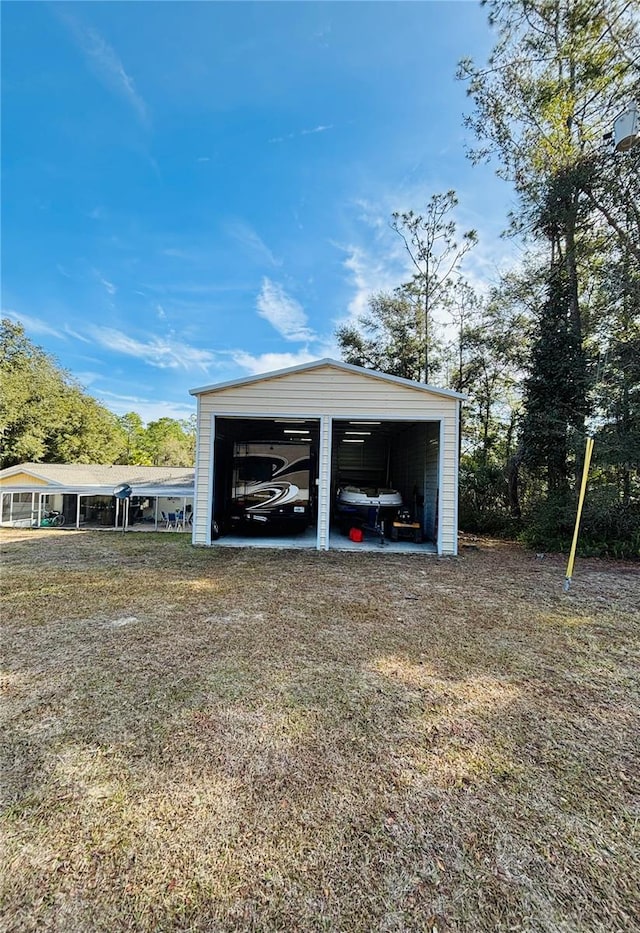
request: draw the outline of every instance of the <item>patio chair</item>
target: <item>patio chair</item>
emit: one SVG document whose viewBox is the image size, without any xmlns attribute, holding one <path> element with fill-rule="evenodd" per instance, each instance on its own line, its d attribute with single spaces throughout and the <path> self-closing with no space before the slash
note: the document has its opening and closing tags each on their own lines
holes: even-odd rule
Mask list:
<svg viewBox="0 0 640 933">
<path fill-rule="evenodd" d="M 177 528 L 177 522 L 176 513 L 172 513 L 168 513 L 167 526 L 167 531 L 173 528 Z"/>
<path fill-rule="evenodd" d="M 175 516 L 171 513 L 168 514 L 161 510 L 161 515 L 162 521 L 166 530 L 169 530 L 175 522 Z"/>
</svg>

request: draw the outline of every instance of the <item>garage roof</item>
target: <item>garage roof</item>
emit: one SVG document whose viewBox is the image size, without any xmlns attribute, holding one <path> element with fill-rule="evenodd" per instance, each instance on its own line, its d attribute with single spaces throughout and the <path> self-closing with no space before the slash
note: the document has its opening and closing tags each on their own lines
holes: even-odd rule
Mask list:
<svg viewBox="0 0 640 933">
<path fill-rule="evenodd" d="M 336 369 L 359 374 L 366 377 L 381 380 L 426 392 L 430 394 L 455 399 L 464 400 L 468 397 L 455 391 L 435 387 L 400 377 L 391 375 L 329 358 L 318 360 L 279 370 L 250 376 L 238 379 L 191 389 L 190 394 L 195 396 L 214 392 L 232 387 L 254 383 L 300 372 L 308 371 L 322 367 L 332 367 Z"/>
</svg>

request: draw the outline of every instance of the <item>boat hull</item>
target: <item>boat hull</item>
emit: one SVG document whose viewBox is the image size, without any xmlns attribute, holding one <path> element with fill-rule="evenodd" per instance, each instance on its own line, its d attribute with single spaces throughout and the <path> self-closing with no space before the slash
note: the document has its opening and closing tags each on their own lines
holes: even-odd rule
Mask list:
<svg viewBox="0 0 640 933">
<path fill-rule="evenodd" d="M 336 503 L 337 519 L 344 528 L 352 522 L 369 526 L 373 528 L 379 526 L 386 521 L 394 518 L 398 510 L 402 505 L 402 496 L 397 490 L 374 487 L 356 487 L 348 486 L 339 488 Z"/>
</svg>

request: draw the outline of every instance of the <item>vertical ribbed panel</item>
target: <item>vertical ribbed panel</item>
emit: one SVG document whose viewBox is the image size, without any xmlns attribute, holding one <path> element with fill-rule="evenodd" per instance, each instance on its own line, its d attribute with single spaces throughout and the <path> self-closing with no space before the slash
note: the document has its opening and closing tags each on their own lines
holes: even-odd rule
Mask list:
<svg viewBox="0 0 640 933">
<path fill-rule="evenodd" d="M 331 418 L 322 416 L 320 428 L 320 448 L 318 478 L 319 482 L 318 493 L 318 548 L 322 550 L 328 549 L 329 530 L 331 503 Z"/>
</svg>

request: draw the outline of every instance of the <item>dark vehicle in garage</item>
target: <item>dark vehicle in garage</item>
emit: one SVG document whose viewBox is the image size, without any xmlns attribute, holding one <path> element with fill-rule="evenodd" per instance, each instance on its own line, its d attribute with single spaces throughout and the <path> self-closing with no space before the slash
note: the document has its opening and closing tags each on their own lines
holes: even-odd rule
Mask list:
<svg viewBox="0 0 640 933">
<path fill-rule="evenodd" d="M 271 530 L 287 532 L 304 530 L 311 521 L 310 494 L 312 467 L 310 443 L 297 442 L 234 442 L 233 471 L 229 519 L 231 529 L 249 525 L 255 527 L 262 526 Z"/>
</svg>

